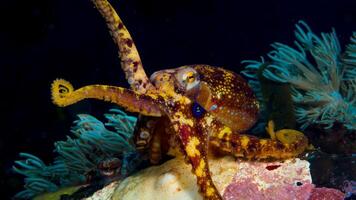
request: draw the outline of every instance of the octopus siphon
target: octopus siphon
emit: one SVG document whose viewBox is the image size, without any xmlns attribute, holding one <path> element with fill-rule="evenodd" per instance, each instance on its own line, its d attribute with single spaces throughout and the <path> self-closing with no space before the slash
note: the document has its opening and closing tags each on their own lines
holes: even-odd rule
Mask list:
<svg viewBox="0 0 356 200">
<path fill-rule="evenodd" d="M 267 131 L 272 138 L 262 139 L 244 133 L 256 123 L 258 117 L 259 105 L 253 92 L 244 79 L 239 75 L 223 68 L 206 65 L 187 65 L 172 69 L 167 69 L 155 72 L 148 78 L 145 72 L 135 45 L 128 31 L 117 13 L 107 0 L 91 0 L 94 4 L 106 21 L 114 41 L 118 47 L 122 69 L 125 73 L 130 89 L 116 86 L 102 85 L 89 85 L 75 90 L 70 83 L 62 79 L 55 80 L 52 84 L 52 99 L 55 104 L 62 107 L 73 104 L 84 99 L 97 99 L 114 103 L 128 111 L 139 113 L 140 117 L 136 128 L 134 137 L 137 149 L 144 152 L 149 152 L 151 163 L 159 163 L 162 153 L 169 153 L 173 155 L 183 154 L 188 162 L 192 167 L 192 172 L 196 177 L 200 192 L 205 199 L 212 200 L 218 200 L 222 199 L 212 180 L 208 162 L 208 150 L 217 151 L 221 153 L 249 159 L 284 159 L 296 157 L 304 151 L 308 145 L 308 139 L 301 133 L 294 130 L 285 129 L 274 132 L 273 121 L 268 124 Z"/>
</svg>

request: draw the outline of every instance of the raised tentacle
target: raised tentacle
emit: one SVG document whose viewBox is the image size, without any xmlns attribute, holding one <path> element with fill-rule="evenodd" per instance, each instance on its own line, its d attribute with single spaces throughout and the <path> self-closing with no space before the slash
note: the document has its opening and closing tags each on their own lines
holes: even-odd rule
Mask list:
<svg viewBox="0 0 356 200">
<path fill-rule="evenodd" d="M 73 86 L 68 82 L 62 79 L 56 79 L 52 84 L 51 93 L 52 91 L 52 99 L 54 103 L 59 106 L 64 107 L 75 103 L 84 99 L 89 99 L 87 98 L 103 100 L 114 103 L 120 106 L 125 108 L 127 111 L 140 113 L 144 115 L 153 116 L 161 116 L 161 111 L 159 107 L 150 96 L 138 93 L 131 90 L 120 87 L 111 86 L 103 85 L 93 85 L 85 86 L 76 90 L 74 90 Z"/>
<path fill-rule="evenodd" d="M 198 184 L 201 192 L 206 199 L 213 200 L 221 200 L 222 198 L 219 193 L 214 184 L 210 175 L 207 156 L 208 146 L 208 137 L 207 133 L 197 126 L 196 119 L 192 116 L 190 111 L 185 112 L 181 109 L 171 113 L 169 117 L 173 125 L 174 130 L 177 132 L 181 142 L 183 151 L 190 163 L 192 167 L 192 172 L 196 175 Z"/>
<path fill-rule="evenodd" d="M 114 41 L 118 45 L 119 49 L 119 53 L 121 60 L 121 66 L 126 75 L 128 82 L 133 90 L 139 93 L 144 93 L 148 90 L 155 88 L 150 82 L 143 68 L 141 60 L 139 54 L 131 36 L 120 18 L 117 13 L 111 5 L 107 0 L 92 0 L 92 1 L 101 14 L 105 19 Z"/>
</svg>

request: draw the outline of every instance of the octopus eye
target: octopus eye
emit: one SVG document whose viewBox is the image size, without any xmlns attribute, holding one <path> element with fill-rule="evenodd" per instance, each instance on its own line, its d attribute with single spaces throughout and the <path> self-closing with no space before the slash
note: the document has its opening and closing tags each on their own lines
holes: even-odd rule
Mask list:
<svg viewBox="0 0 356 200">
<path fill-rule="evenodd" d="M 147 131 L 142 131 L 140 134 L 140 138 L 143 139 L 148 139 L 150 135 Z"/>
<path fill-rule="evenodd" d="M 183 80 L 183 81 L 189 84 L 193 83 L 195 80 L 195 76 L 194 72 L 191 71 L 187 72 L 185 75 L 184 73 Z"/>
<path fill-rule="evenodd" d="M 199 85 L 200 81 L 199 75 L 197 71 L 194 69 L 190 67 L 186 67 L 178 69 L 175 75 L 179 85 L 182 88 L 186 91 L 189 91 Z"/>
</svg>

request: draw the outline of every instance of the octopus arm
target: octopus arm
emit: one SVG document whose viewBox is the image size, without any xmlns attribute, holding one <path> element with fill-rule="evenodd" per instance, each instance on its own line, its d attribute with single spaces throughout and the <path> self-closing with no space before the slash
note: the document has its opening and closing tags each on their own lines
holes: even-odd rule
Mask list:
<svg viewBox="0 0 356 200">
<path fill-rule="evenodd" d="M 145 93 L 147 90 L 155 88 L 150 82 L 143 68 L 141 60 L 138 52 L 136 47 L 130 34 L 115 10 L 107 0 L 92 0 L 92 1 L 103 17 L 106 21 L 114 41 L 118 46 L 119 50 L 119 54 L 121 58 L 121 66 L 126 75 L 126 79 L 127 79 L 130 85 L 133 90 L 139 93 Z"/>
<path fill-rule="evenodd" d="M 292 158 L 297 156 L 307 149 L 308 145 L 308 138 L 301 133 L 295 130 L 288 129 L 284 129 L 276 132 L 274 138 L 270 139 L 261 139 L 254 136 L 242 134 L 233 133 L 229 127 L 221 126 L 213 132 L 217 133 L 210 136 L 210 145 L 215 149 L 221 152 L 231 154 L 237 157 L 244 157 L 250 159 L 285 159 Z"/>
<path fill-rule="evenodd" d="M 53 103 L 61 107 L 64 107 L 75 103 L 84 99 L 97 99 L 106 101 L 114 103 L 124 108 L 128 111 L 133 112 L 137 112 L 149 116 L 161 116 L 161 111 L 157 104 L 155 104 L 153 99 L 149 95 L 140 94 L 134 91 L 120 87 L 111 86 L 103 85 L 93 85 L 85 86 L 81 88 L 74 90 L 73 86 L 68 82 L 62 79 L 56 79 L 52 84 L 51 90 Z"/>
<path fill-rule="evenodd" d="M 212 180 L 209 169 L 207 155 L 208 148 L 207 146 L 208 142 L 207 139 L 208 139 L 207 135 L 198 128 L 195 119 L 189 114 L 183 114 L 183 112 L 178 111 L 169 116 L 170 119 L 173 125 L 174 130 L 177 132 L 181 143 L 182 150 L 192 167 L 192 173 L 196 175 L 198 185 L 202 194 L 206 199 L 213 200 L 220 200 L 222 199 Z"/>
</svg>

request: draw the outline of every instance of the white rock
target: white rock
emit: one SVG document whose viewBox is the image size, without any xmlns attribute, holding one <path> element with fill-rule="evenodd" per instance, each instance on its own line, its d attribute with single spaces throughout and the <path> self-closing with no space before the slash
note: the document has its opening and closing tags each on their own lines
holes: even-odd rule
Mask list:
<svg viewBox="0 0 356 200">
<path fill-rule="evenodd" d="M 196 182 L 196 178 L 191 171 L 191 166 L 186 164 L 182 158 L 175 158 L 159 166 L 152 167 L 144 170 L 124 180 L 116 190 L 113 199 L 134 200 L 140 199 L 141 200 L 193 200 L 203 200 L 198 190 L 198 187 Z M 225 157 L 220 159 L 216 159 L 210 162 L 211 170 L 213 174 L 213 179 L 220 192 L 231 182 L 237 170 L 237 166 L 236 163 L 232 157 Z"/>
<path fill-rule="evenodd" d="M 116 182 L 109 185 L 103 189 L 95 193 L 92 197 L 87 199 L 93 200 L 95 199 L 130 200 L 202 200 L 196 181 L 196 177 L 191 172 L 191 166 L 186 164 L 182 158 L 175 158 L 159 166 L 156 166 L 145 169 L 127 178 L 119 183 Z M 213 180 L 221 195 L 223 195 L 225 190 L 230 183 L 237 182 L 252 178 L 252 181 L 256 183 L 261 191 L 271 186 L 290 184 L 292 180 L 299 180 L 303 182 L 311 182 L 311 178 L 309 168 L 309 162 L 298 159 L 293 159 L 282 162 L 267 163 L 243 161 L 237 161 L 231 157 L 227 156 L 222 158 L 209 160 L 209 164 L 212 174 Z M 265 167 L 278 164 L 278 169 L 269 170 Z"/>
</svg>

